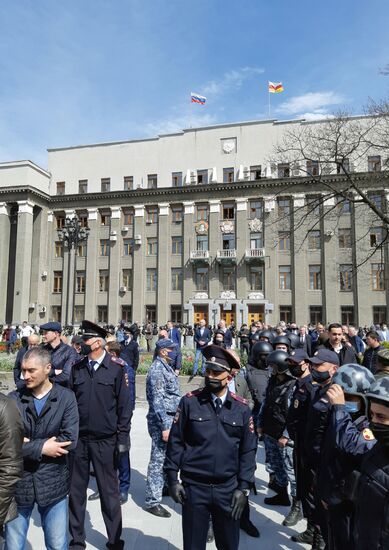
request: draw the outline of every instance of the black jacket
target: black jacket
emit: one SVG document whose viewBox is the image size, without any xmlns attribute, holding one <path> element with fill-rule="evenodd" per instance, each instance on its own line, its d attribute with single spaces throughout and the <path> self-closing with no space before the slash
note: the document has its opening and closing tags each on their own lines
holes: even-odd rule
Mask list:
<svg viewBox="0 0 389 550">
<path fill-rule="evenodd" d="M 131 367 L 136 371 L 138 367 L 139 359 L 139 347 L 136 341 L 132 340 L 127 344 L 126 341 L 121 342 L 121 348 L 120 357 Z"/>
<path fill-rule="evenodd" d="M 24 380 L 22 379 L 21 378 L 21 367 L 24 355 L 28 350 L 28 346 L 24 346 L 19 349 L 19 350 L 16 356 L 15 363 L 13 371 L 15 385 L 16 385 L 17 389 L 20 389 L 25 386 Z"/>
<path fill-rule="evenodd" d="M 339 357 L 340 366 L 351 363 L 358 363 L 357 357 L 353 347 L 347 347 L 343 345 L 343 346 L 338 355 Z M 326 348 L 332 351 L 334 351 L 334 350 L 329 341 L 328 339 L 322 346 L 317 346 L 319 347 L 316 349 L 322 348 Z"/>
<path fill-rule="evenodd" d="M 60 441 L 72 441 L 72 445 L 66 448 L 70 451 L 74 449 L 77 443 L 78 429 L 78 416 L 76 400 L 73 392 L 57 384 L 53 384 L 50 394 L 40 415 L 37 416 L 31 391 L 25 388 L 11 393 L 10 395 L 17 403 L 24 425 L 24 437 L 29 438 L 29 442 L 23 444 L 23 452 L 24 466 L 23 477 L 18 483 L 16 489 L 16 498 L 18 506 L 31 506 L 35 501 L 41 506 L 47 506 L 58 502 L 67 496 L 69 488 L 68 454 L 57 458 L 52 458 L 42 454 L 42 449 L 46 440 L 54 436 Z"/>
<path fill-rule="evenodd" d="M 377 355 L 380 350 L 385 349 L 380 345 L 379 347 L 366 349 L 363 360 L 363 366 L 370 370 L 374 375 L 376 372 Z"/>
<path fill-rule="evenodd" d="M 269 382 L 270 372 L 268 368 L 260 369 L 248 364 L 246 368 L 246 380 L 255 404 L 258 407 L 262 402 L 265 396 L 268 383 Z"/>
<path fill-rule="evenodd" d="M 23 442 L 23 427 L 19 412 L 13 401 L 0 392 L 0 529 L 8 521 L 14 519 L 17 515 L 17 509 L 14 497 L 16 483 L 21 479 L 23 472 L 22 446 Z"/>
<path fill-rule="evenodd" d="M 54 349 L 50 344 L 46 344 L 43 348 L 51 353 L 51 357 L 52 369 L 50 375 L 50 379 L 55 382 L 64 386 L 68 386 L 72 367 L 75 363 L 79 361 L 80 357 L 74 348 L 61 341 L 59 345 Z M 54 370 L 62 370 L 60 374 L 56 375 Z"/>
<path fill-rule="evenodd" d="M 282 437 L 285 431 L 290 400 L 296 381 L 288 377 L 281 379 L 273 374 L 270 378 L 266 393 L 265 399 L 261 409 L 260 427 L 263 429 L 263 433 L 277 440 Z"/>
</svg>

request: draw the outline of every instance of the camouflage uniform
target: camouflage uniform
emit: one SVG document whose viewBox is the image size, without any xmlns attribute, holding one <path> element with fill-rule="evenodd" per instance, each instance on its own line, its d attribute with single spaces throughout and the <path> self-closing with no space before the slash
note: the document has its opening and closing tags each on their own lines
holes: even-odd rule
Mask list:
<svg viewBox="0 0 389 550">
<path fill-rule="evenodd" d="M 180 400 L 180 395 L 178 378 L 171 367 L 163 360 L 158 356 L 153 362 L 149 370 L 146 381 L 146 394 L 149 406 L 149 411 L 147 416 L 148 428 L 151 439 L 151 453 L 148 467 L 146 483 L 146 495 L 145 504 L 146 508 L 151 508 L 161 503 L 164 480 L 163 466 L 165 457 L 167 443 L 162 440 L 162 431 L 169 430 L 172 424 L 174 416 Z"/>
<path fill-rule="evenodd" d="M 265 445 L 267 461 L 265 467 L 269 474 L 275 474 L 275 478 L 278 485 L 285 488 L 288 484 L 288 480 L 290 483 L 290 492 L 292 497 L 296 497 L 296 483 L 293 465 L 293 447 L 287 445 L 283 448 L 278 445 L 278 441 L 269 435 L 264 434 L 264 445 Z"/>
</svg>

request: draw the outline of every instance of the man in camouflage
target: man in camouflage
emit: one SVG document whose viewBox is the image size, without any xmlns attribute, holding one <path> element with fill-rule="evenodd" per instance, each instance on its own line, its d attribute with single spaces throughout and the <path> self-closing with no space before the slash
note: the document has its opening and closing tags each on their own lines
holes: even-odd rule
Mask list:
<svg viewBox="0 0 389 550">
<path fill-rule="evenodd" d="M 151 439 L 151 454 L 147 473 L 145 507 L 147 511 L 159 517 L 170 517 L 171 513 L 161 506 L 164 483 L 164 476 L 163 467 L 168 439 L 174 416 L 180 400 L 178 378 L 170 364 L 169 354 L 174 350 L 175 344 L 170 340 L 165 338 L 157 341 L 156 346 L 156 358 L 149 369 L 146 381 L 146 394 L 149 406 L 149 411 L 147 416 L 148 428 Z"/>
</svg>

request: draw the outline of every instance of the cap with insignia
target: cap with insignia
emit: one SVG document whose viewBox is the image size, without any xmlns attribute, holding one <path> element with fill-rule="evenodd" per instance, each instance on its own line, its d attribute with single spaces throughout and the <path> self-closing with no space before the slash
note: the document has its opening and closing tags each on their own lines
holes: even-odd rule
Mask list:
<svg viewBox="0 0 389 550">
<path fill-rule="evenodd" d="M 339 361 L 339 357 L 337 353 L 328 349 L 320 348 L 316 354 L 312 357 L 310 358 L 310 362 L 316 365 L 319 365 L 326 362 L 339 366 L 340 362 Z"/>
<path fill-rule="evenodd" d="M 162 349 L 174 349 L 176 348 L 176 344 L 171 340 L 167 338 L 160 338 L 156 343 L 155 348 L 157 352 Z"/>
<path fill-rule="evenodd" d="M 60 323 L 58 322 L 50 322 L 40 325 L 40 330 L 57 332 L 60 333 L 62 332 L 62 328 Z"/>
<path fill-rule="evenodd" d="M 239 360 L 234 353 L 229 350 L 221 348 L 220 346 L 215 345 L 211 344 L 213 345 L 206 346 L 202 351 L 206 363 L 205 367 L 214 371 L 219 372 L 226 371 L 231 373 L 231 369 L 240 369 L 240 365 Z"/>
<path fill-rule="evenodd" d="M 303 361 L 308 362 L 310 361 L 309 357 L 305 351 L 303 349 L 299 348 L 292 353 L 288 356 L 287 361 L 299 364 Z"/>
<path fill-rule="evenodd" d="M 83 340 L 88 340 L 88 339 L 97 337 L 105 339 L 108 333 L 107 330 L 92 322 L 87 320 L 83 320 L 81 324 L 81 328 L 82 332 L 81 336 Z"/>
</svg>

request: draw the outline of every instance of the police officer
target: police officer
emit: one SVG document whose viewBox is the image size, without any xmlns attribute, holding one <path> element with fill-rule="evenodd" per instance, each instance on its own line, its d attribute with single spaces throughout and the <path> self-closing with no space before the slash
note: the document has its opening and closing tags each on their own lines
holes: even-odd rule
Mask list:
<svg viewBox="0 0 389 550">
<path fill-rule="evenodd" d="M 388 514 L 389 504 L 389 376 L 381 378 L 372 385 L 366 396 L 370 405 L 370 428 L 378 443 L 365 456 L 362 464 L 357 493 L 355 523 L 355 548 L 359 550 L 376 550 L 389 548 L 389 518 Z"/>
<path fill-rule="evenodd" d="M 79 440 L 74 455 L 69 504 L 69 526 L 71 538 L 70 548 L 85 549 L 85 522 L 86 494 L 89 478 L 90 462 L 92 462 L 100 495 L 101 508 L 108 536 L 107 548 L 118 550 L 124 548 L 124 542 L 121 538 L 122 523 L 117 472 L 117 466 L 120 459 L 120 455 L 128 451 L 128 447 L 131 413 L 129 383 L 125 376 L 125 372 L 115 357 L 105 351 L 106 330 L 91 322 L 84 320 L 81 325 L 83 342 L 81 353 L 86 356 L 73 367 L 70 382 L 70 386 L 75 393 L 78 404 L 80 420 Z"/>
<path fill-rule="evenodd" d="M 164 483 L 164 475 L 163 466 L 165 458 L 166 447 L 172 422 L 180 400 L 179 382 L 174 370 L 170 364 L 169 354 L 177 347 L 170 339 L 164 338 L 156 341 L 156 350 L 157 356 L 149 368 L 146 380 L 146 393 L 149 409 L 147 417 L 148 429 L 151 440 L 151 451 L 147 474 L 146 487 L 145 510 L 159 517 L 167 518 L 171 516 L 170 512 L 161 506 Z"/>
<path fill-rule="evenodd" d="M 217 549 L 225 550 L 237 550 L 239 543 L 239 520 L 246 504 L 250 486 L 254 482 L 255 460 L 257 444 L 252 416 L 249 408 L 244 400 L 229 391 L 227 385 L 231 368 L 239 369 L 239 362 L 231 351 L 210 344 L 204 350 L 206 365 L 205 388 L 191 392 L 182 398 L 171 429 L 166 456 L 165 465 L 171 497 L 182 505 L 182 520 L 184 544 L 184 550 L 204 550 L 206 546 L 208 519 L 211 513 Z M 181 483 L 177 480 L 180 471 Z"/>
<path fill-rule="evenodd" d="M 134 373 L 137 370 L 139 361 L 139 346 L 134 335 L 135 330 L 134 325 L 125 324 L 123 327 L 123 334 L 124 338 L 122 342 L 120 343 L 121 347 L 120 357 L 126 362 L 128 366 L 134 369 Z"/>
<path fill-rule="evenodd" d="M 267 356 L 274 350 L 271 344 L 267 342 L 257 342 L 252 349 L 249 362 L 246 368 L 246 379 L 254 402 L 253 415 L 255 427 L 257 427 L 257 420 L 261 405 L 264 399 L 270 375 L 270 371 L 267 366 L 266 361 Z"/>
<path fill-rule="evenodd" d="M 68 385 L 73 365 L 80 360 L 80 358 L 76 350 L 72 347 L 64 343 L 61 339 L 62 328 L 60 323 L 56 322 L 48 322 L 48 323 L 40 325 L 40 329 L 44 343 L 43 348 L 47 350 L 51 355 L 51 361 L 52 369 L 50 375 L 51 381 L 58 383 L 64 386 Z"/>
</svg>

